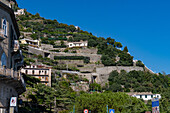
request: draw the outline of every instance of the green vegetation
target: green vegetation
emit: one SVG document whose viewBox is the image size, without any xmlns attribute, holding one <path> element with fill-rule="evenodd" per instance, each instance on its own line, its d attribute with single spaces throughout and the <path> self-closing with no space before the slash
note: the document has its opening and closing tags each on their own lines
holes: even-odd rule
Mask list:
<svg viewBox="0 0 170 113">
<path fill-rule="evenodd" d="M 116 113 L 141 113 L 147 110 L 147 106 L 140 100 L 134 97 L 131 97 L 124 93 L 119 92 L 117 93 L 101 93 L 87 94 L 83 94 L 77 97 L 75 103 L 76 101 L 75 105 L 76 111 L 77 113 L 81 113 L 84 109 L 88 109 L 89 110 L 93 113 L 106 113 L 107 109 L 106 107 L 108 104 L 108 108 L 111 109 L 115 109 Z"/>
<path fill-rule="evenodd" d="M 46 85 L 41 84 L 39 79 L 25 75 L 24 76 L 27 86 L 27 91 L 23 95 L 27 101 L 23 101 L 24 105 L 21 106 L 19 110 L 25 113 L 31 112 L 35 113 L 40 112 L 54 112 L 56 102 L 57 112 L 64 113 L 68 113 L 72 111 L 73 106 L 74 104 L 77 112 L 82 112 L 85 108 L 90 110 L 93 113 L 102 113 L 106 112 L 106 104 L 110 108 L 114 108 L 116 111 L 116 113 L 122 113 L 126 112 L 131 113 L 138 113 L 143 112 L 147 110 L 151 110 L 151 101 L 148 102 L 147 106 L 140 100 L 129 96 L 122 92 L 129 92 L 133 91 L 138 92 L 147 92 L 160 93 L 162 97 L 160 101 L 160 107 L 161 113 L 168 113 L 170 110 L 170 78 L 164 75 L 160 74 L 158 75 L 140 71 L 132 71 L 128 73 L 122 70 L 121 73 L 114 71 L 110 73 L 109 78 L 109 83 L 103 87 L 99 84 L 95 83 L 89 83 L 89 92 L 75 92 L 71 89 L 70 84 L 75 83 L 80 81 L 84 81 L 89 82 L 87 79 L 79 78 L 78 75 L 67 74 L 67 78 L 65 79 L 61 77 L 55 78 L 53 73 L 52 79 L 53 77 L 53 82 L 52 87 L 44 86 Z M 42 18 L 38 13 L 34 15 L 27 12 L 26 11 L 26 15 L 18 16 L 18 22 L 20 31 L 34 33 L 30 36 L 34 39 L 40 39 L 41 43 L 53 45 L 54 48 L 66 48 L 63 52 L 70 52 L 70 51 L 65 44 L 64 41 L 73 42 L 82 41 L 88 41 L 88 47 L 93 49 L 93 47 L 98 49 L 97 53 L 102 55 L 101 60 L 102 64 L 106 66 L 133 66 L 133 57 L 128 52 L 127 46 L 124 47 L 123 51 L 119 50 L 124 46 L 121 43 L 110 37 L 106 39 L 102 37 L 97 37 L 92 34 L 86 31 L 82 31 L 80 28 L 76 29 L 74 25 L 69 25 L 60 23 L 56 20 L 50 20 Z M 58 64 L 57 60 L 82 60 L 86 63 L 90 63 L 90 58 L 82 56 L 55 56 L 53 61 L 48 58 L 44 58 L 40 55 L 36 55 L 28 52 L 28 45 L 21 45 L 23 53 L 25 65 L 29 65 L 36 62 L 42 63 L 53 67 L 53 69 L 62 70 L 79 71 L 75 65 L 68 66 L 65 64 Z M 144 67 L 143 61 L 137 61 L 136 66 Z M 71 53 L 76 53 L 76 51 L 72 49 Z M 59 50 L 53 50 L 51 51 L 59 52 Z M 65 38 L 70 35 L 70 38 Z M 95 63 L 100 65 L 100 62 Z M 105 90 L 107 92 L 102 92 Z M 93 92 L 97 91 L 97 93 Z M 118 93 L 111 93 L 116 92 Z"/>
<path fill-rule="evenodd" d="M 52 87 L 50 87 L 40 83 L 37 84 L 38 81 L 39 83 L 39 80 L 35 78 L 28 75 L 24 75 L 24 79 L 27 85 L 27 90 L 23 95 L 27 100 L 28 101 L 24 101 L 23 104 L 25 106 L 21 106 L 19 109 L 19 112 L 25 113 L 36 112 L 34 113 L 41 112 L 50 112 L 54 111 L 55 104 L 56 102 L 57 112 L 60 108 L 60 110 L 64 109 L 65 110 L 69 109 L 73 102 L 74 102 L 74 98 L 76 97 L 76 93 L 69 87 L 69 82 L 65 81 L 64 79 L 60 79 L 60 80 L 52 84 Z"/>
<path fill-rule="evenodd" d="M 89 85 L 90 91 L 97 91 L 102 92 L 102 88 L 100 84 L 94 83 L 92 83 Z"/>
<path fill-rule="evenodd" d="M 106 90 L 107 90 L 115 92 L 120 91 L 128 92 L 132 91 L 137 92 L 151 92 L 157 94 L 155 93 L 161 94 L 160 107 L 161 112 L 165 113 L 169 113 L 166 111 L 169 111 L 170 109 L 168 106 L 170 106 L 170 79 L 167 75 L 163 75 L 159 73 L 159 75 L 148 73 L 150 72 L 135 71 L 131 71 L 128 73 L 123 70 L 119 73 L 116 71 L 111 72 L 108 79 L 109 81 L 109 88 L 106 88 Z M 148 102 L 148 106 L 149 108 L 149 104 Z"/>
<path fill-rule="evenodd" d="M 143 67 L 144 67 L 144 63 L 143 65 L 142 61 L 138 60 L 136 63 L 136 66 Z"/>
<path fill-rule="evenodd" d="M 109 76 L 109 85 L 112 86 L 112 84 L 123 85 L 124 87 L 124 89 L 122 90 L 126 91 L 130 89 L 132 89 L 136 92 L 149 92 L 158 93 L 160 91 L 160 87 L 161 89 L 168 88 L 168 77 L 161 74 L 159 74 L 159 76 L 155 74 L 152 74 L 148 72 L 138 71 L 131 71 L 128 73 L 122 70 L 121 73 L 119 73 L 116 71 L 111 72 Z M 113 88 L 116 90 L 120 91 L 119 89 Z"/>
<path fill-rule="evenodd" d="M 34 33 L 30 36 L 34 39 L 41 39 L 41 43 L 53 45 L 54 48 L 65 48 L 67 47 L 64 43 L 63 41 L 73 42 L 77 42 L 82 40 L 84 41 L 88 41 L 88 47 L 94 47 L 98 48 L 98 54 L 102 54 L 102 59 L 101 57 L 102 63 L 106 66 L 116 66 L 114 65 L 123 66 L 132 66 L 133 64 L 133 58 L 128 52 L 127 46 L 125 47 L 123 51 L 122 51 L 118 49 L 123 47 L 121 43 L 116 41 L 113 38 L 109 37 L 106 39 L 102 37 L 97 37 L 92 34 L 85 31 L 80 30 L 80 28 L 76 29 L 74 25 L 69 25 L 61 23 L 60 23 L 56 20 L 50 20 L 42 18 L 38 13 L 34 15 L 30 14 L 31 13 L 26 12 L 26 15 L 17 16 L 19 21 L 18 20 L 19 27 L 21 31 L 29 32 L 33 32 Z M 56 42 L 57 40 L 61 40 L 62 43 L 58 44 L 56 44 Z M 120 57 L 120 61 L 116 61 L 116 56 Z M 67 40 L 66 36 L 70 36 Z M 67 48 L 64 52 L 68 52 Z M 76 51 L 72 52 L 75 53 L 75 52 Z M 141 66 L 140 63 L 139 66 Z"/>
<path fill-rule="evenodd" d="M 54 59 L 57 60 L 83 60 L 85 64 L 86 63 L 89 63 L 90 62 L 90 58 L 89 57 L 79 56 L 55 56 Z"/>
</svg>

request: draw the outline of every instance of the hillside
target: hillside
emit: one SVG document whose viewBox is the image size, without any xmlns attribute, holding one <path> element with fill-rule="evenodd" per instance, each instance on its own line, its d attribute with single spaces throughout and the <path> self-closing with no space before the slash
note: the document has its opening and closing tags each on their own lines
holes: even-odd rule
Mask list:
<svg viewBox="0 0 170 113">
<path fill-rule="evenodd" d="M 132 56 L 128 53 L 127 46 L 123 47 L 121 43 L 110 37 L 96 37 L 91 33 L 82 30 L 77 26 L 60 23 L 56 20 L 51 20 L 41 17 L 38 13 L 34 15 L 25 11 L 25 15 L 21 15 L 17 16 L 18 23 L 21 33 L 20 41 L 21 43 L 21 47 L 23 52 L 25 65 L 43 65 L 47 66 L 52 67 L 52 88 L 41 84 L 37 84 L 38 80 L 34 78 L 24 75 L 25 80 L 27 84 L 27 92 L 22 96 L 26 98 L 25 101 L 25 106 L 27 107 L 22 107 L 22 111 L 26 112 L 26 108 L 29 112 L 38 110 L 39 112 L 50 111 L 54 111 L 57 106 L 57 111 L 66 110 L 65 112 L 70 112 L 75 101 L 78 107 L 77 101 L 84 99 L 84 102 L 93 98 L 97 98 L 95 93 L 94 97 L 83 93 L 90 93 L 96 91 L 103 94 L 99 95 L 99 100 L 104 97 L 107 98 L 107 93 L 113 95 L 107 92 L 145 92 L 159 93 L 162 95 L 161 106 L 160 110 L 165 113 L 169 110 L 168 106 L 170 105 L 170 99 L 168 95 L 170 94 L 170 79 L 165 75 L 160 74 L 150 73 L 145 66 L 140 60 L 134 60 Z M 143 102 L 139 100 L 135 100 L 134 98 L 129 98 L 132 102 L 135 101 L 141 105 L 139 106 L 134 106 L 134 110 L 137 107 L 139 113 L 150 109 L 150 103 L 149 101 L 146 107 Z M 29 43 L 25 44 L 23 43 L 25 39 L 32 40 L 40 43 L 33 44 Z M 115 105 L 121 111 L 119 112 L 128 110 L 128 108 L 121 108 L 121 106 Z M 75 110 L 82 111 L 84 106 L 91 108 L 83 103 L 82 104 L 81 108 Z M 120 94 L 124 99 L 127 95 L 120 93 Z M 96 103 L 94 110 L 99 108 Z M 128 106 L 132 106 L 133 103 L 128 103 Z M 75 44 L 74 48 L 69 44 Z M 134 111 L 131 107 L 129 112 Z M 115 100 L 116 96 L 111 97 Z M 80 43 L 81 44 L 78 46 L 75 45 Z M 88 98 L 83 97 L 88 95 Z M 37 103 L 35 105 L 30 103 Z M 82 44 L 84 44 L 83 46 L 79 46 Z M 117 96 L 117 93 L 113 94 Z M 54 100 L 55 102 L 57 105 L 54 104 Z M 66 76 L 64 79 L 64 74 Z"/>
</svg>

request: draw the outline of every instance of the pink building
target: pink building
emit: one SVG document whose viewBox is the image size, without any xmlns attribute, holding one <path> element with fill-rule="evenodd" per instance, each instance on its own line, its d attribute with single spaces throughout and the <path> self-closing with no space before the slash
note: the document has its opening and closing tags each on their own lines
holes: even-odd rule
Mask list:
<svg viewBox="0 0 170 113">
<path fill-rule="evenodd" d="M 51 87 L 51 67 L 47 67 L 39 65 L 30 65 L 32 66 L 27 66 L 21 70 L 21 72 L 28 75 L 33 76 L 36 78 L 40 79 L 42 81 L 40 82 Z"/>
</svg>

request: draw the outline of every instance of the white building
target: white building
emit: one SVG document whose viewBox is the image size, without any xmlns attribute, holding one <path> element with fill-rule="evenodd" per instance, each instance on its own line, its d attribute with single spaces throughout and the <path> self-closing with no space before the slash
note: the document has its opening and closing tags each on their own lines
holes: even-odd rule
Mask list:
<svg viewBox="0 0 170 113">
<path fill-rule="evenodd" d="M 69 48 L 80 47 L 87 47 L 88 46 L 88 42 L 86 41 L 81 41 L 79 42 L 69 42 L 68 45 Z"/>
<path fill-rule="evenodd" d="M 18 11 L 13 13 L 16 15 L 25 15 L 25 9 L 20 9 L 18 10 L 16 10 Z"/>
<path fill-rule="evenodd" d="M 38 40 L 36 40 L 24 39 L 19 40 L 21 41 L 21 44 L 29 44 L 27 45 L 31 46 L 35 48 L 39 48 L 40 46 L 40 41 Z"/>
<path fill-rule="evenodd" d="M 135 92 L 131 93 L 126 93 L 130 96 L 135 97 L 139 99 L 142 99 L 146 101 L 153 99 L 151 98 L 156 98 L 160 99 L 161 97 L 161 95 L 159 94 L 154 94 L 150 92 Z"/>
<path fill-rule="evenodd" d="M 21 73 L 28 74 L 26 75 L 34 76 L 36 78 L 40 79 L 41 83 L 42 83 L 51 87 L 51 67 L 47 67 L 39 65 L 33 65 L 29 66 L 24 67 L 26 68 L 21 69 Z"/>
</svg>

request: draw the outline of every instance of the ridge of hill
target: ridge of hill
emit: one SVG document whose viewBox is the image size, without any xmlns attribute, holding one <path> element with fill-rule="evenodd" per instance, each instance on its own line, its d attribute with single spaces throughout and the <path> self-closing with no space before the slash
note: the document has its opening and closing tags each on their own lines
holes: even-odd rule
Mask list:
<svg viewBox="0 0 170 113">
<path fill-rule="evenodd" d="M 30 37 L 34 40 L 41 40 L 42 45 L 43 44 L 47 44 L 52 45 L 54 49 L 55 48 L 60 48 L 57 50 L 55 49 L 55 51 L 68 52 L 78 52 L 71 48 L 62 50 L 61 48 L 65 48 L 68 46 L 64 44 L 66 43 L 73 42 L 88 41 L 88 48 L 96 48 L 97 50 L 97 54 L 101 54 L 102 55 L 101 59 L 101 63 L 105 65 L 106 66 L 133 66 L 134 62 L 133 61 L 133 56 L 131 56 L 128 52 L 127 46 L 124 47 L 123 51 L 120 49 L 123 47 L 121 43 L 116 41 L 110 37 L 106 39 L 102 37 L 97 37 L 93 35 L 93 34 L 86 31 L 81 30 L 78 26 L 70 25 L 65 24 L 57 22 L 57 20 L 48 20 L 41 17 L 38 13 L 34 15 L 31 14 L 25 11 L 25 15 L 18 16 L 18 22 L 21 33 L 24 38 L 24 32 L 29 32 L 31 33 Z M 136 64 L 137 66 L 144 67 L 144 65 L 141 61 L 137 61 Z"/>
</svg>

